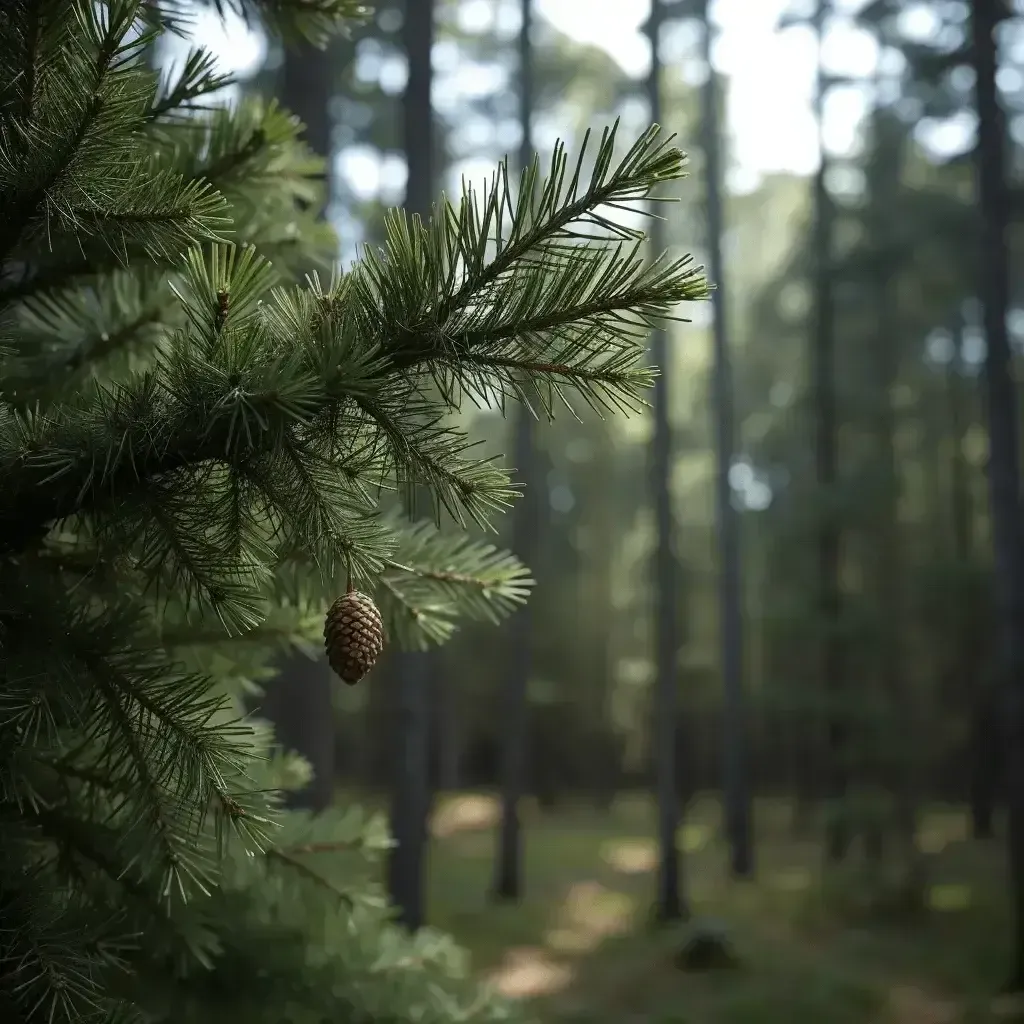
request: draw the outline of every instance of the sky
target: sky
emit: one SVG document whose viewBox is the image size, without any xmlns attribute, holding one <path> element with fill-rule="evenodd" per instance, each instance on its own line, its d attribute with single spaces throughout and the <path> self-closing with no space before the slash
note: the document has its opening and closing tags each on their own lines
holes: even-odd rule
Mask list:
<svg viewBox="0 0 1024 1024">
<path fill-rule="evenodd" d="M 778 171 L 812 174 L 818 162 L 817 128 L 812 113 L 817 41 L 808 29 L 776 30 L 781 15 L 793 5 L 791 0 L 712 0 L 712 17 L 719 35 L 711 57 L 717 71 L 729 77 L 728 126 L 732 159 L 731 186 L 740 192 L 755 187 L 761 175 Z M 639 30 L 650 9 L 647 0 L 620 0 L 602 5 L 591 0 L 536 0 L 542 16 L 567 35 L 605 49 L 631 77 L 643 76 L 649 64 L 649 45 Z M 825 62 L 833 69 L 865 77 L 873 71 L 878 51 L 870 37 L 847 26 L 826 41 Z M 826 114 L 826 145 L 838 152 L 848 152 L 855 140 L 856 126 L 864 110 L 864 100 L 848 89 L 834 95 Z"/>
<path fill-rule="evenodd" d="M 727 132 L 732 159 L 727 184 L 734 192 L 753 190 L 763 175 L 775 172 L 812 173 L 818 161 L 817 131 L 812 111 L 817 41 L 808 28 L 777 29 L 780 14 L 794 7 L 794 0 L 712 0 L 712 18 L 718 28 L 718 40 L 711 57 L 717 70 L 729 77 Z M 629 76 L 642 77 L 649 62 L 649 46 L 640 29 L 649 11 L 649 0 L 536 0 L 538 12 L 556 28 L 578 41 L 604 48 Z M 872 38 L 852 25 L 848 14 L 864 0 L 841 0 L 835 6 L 839 12 L 823 44 L 823 60 L 829 71 L 863 79 L 873 73 L 880 56 Z M 837 155 L 851 153 L 857 144 L 858 124 L 868 104 L 862 88 L 842 87 L 833 90 L 826 108 L 824 134 L 827 149 Z M 244 73 L 258 65 L 265 53 L 262 38 L 248 35 L 241 24 L 231 24 L 226 32 L 210 19 L 198 26 L 197 36 L 221 55 L 224 67 Z M 465 0 L 467 18 L 492 16 L 495 0 Z M 911 19 L 922 36 L 931 28 L 925 4 Z M 936 139 L 940 148 L 957 145 L 957 139 Z"/>
</svg>

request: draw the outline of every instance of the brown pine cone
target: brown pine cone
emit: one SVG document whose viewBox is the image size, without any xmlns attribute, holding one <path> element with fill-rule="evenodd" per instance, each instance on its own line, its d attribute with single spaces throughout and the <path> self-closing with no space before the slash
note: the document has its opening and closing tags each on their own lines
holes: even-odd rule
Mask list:
<svg viewBox="0 0 1024 1024">
<path fill-rule="evenodd" d="M 384 634 L 381 615 L 371 597 L 353 589 L 337 599 L 327 612 L 324 629 L 325 645 L 328 661 L 333 671 L 348 685 L 354 685 L 370 671 L 383 650 Z"/>
</svg>

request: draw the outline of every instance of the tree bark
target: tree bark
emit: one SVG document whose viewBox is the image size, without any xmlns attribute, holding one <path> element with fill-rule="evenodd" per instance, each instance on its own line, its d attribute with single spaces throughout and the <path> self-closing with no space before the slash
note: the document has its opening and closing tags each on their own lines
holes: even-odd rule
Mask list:
<svg viewBox="0 0 1024 1024">
<path fill-rule="evenodd" d="M 522 847 L 519 805 L 524 792 L 528 735 L 528 689 L 532 666 L 533 618 L 532 607 L 530 603 L 517 610 L 506 630 L 510 645 L 502 696 L 500 767 L 501 815 L 492 896 L 497 901 L 518 902 L 522 894 Z M 516 410 L 514 421 L 514 451 L 515 463 L 524 492 L 512 514 L 512 550 L 526 565 L 535 566 L 542 500 L 546 500 L 537 471 L 534 442 L 534 419 L 530 409 L 521 404 Z M 522 172 L 534 159 L 532 136 L 533 103 L 532 0 L 521 0 L 521 23 L 519 37 L 519 116 L 521 131 L 519 166 Z"/>
<path fill-rule="evenodd" d="M 436 652 L 403 652 L 396 657 L 399 693 L 396 726 L 396 764 L 391 796 L 390 825 L 395 845 L 390 852 L 387 875 L 389 894 L 401 924 L 413 932 L 425 923 L 425 877 L 430 797 L 430 733 L 432 692 L 441 666 Z M 433 201 L 435 183 L 432 90 L 432 55 L 434 32 L 434 0 L 406 0 L 402 35 L 409 66 L 403 106 L 403 136 L 407 167 L 406 212 L 428 218 Z"/>
<path fill-rule="evenodd" d="M 735 422 L 734 393 L 727 332 L 722 245 L 723 219 L 721 185 L 718 80 L 711 63 L 712 28 L 707 0 L 703 0 L 703 57 L 709 74 L 703 90 L 702 131 L 706 181 L 707 245 L 713 282 L 714 422 L 716 441 L 716 528 L 719 554 L 720 664 L 723 688 L 722 726 L 723 750 L 723 798 L 727 836 L 731 853 L 730 868 L 736 878 L 749 878 L 754 872 L 754 854 L 751 827 L 751 802 L 747 775 L 746 726 L 743 689 L 744 649 L 739 523 L 733 500 L 730 472 L 735 455 Z"/>
<path fill-rule="evenodd" d="M 286 749 L 300 754 L 312 766 L 312 777 L 306 788 L 286 795 L 286 806 L 320 812 L 332 805 L 335 786 L 335 726 L 332 695 L 332 676 L 324 656 L 312 660 L 301 653 L 282 659 L 278 675 L 266 685 L 261 710 L 274 725 L 277 740 Z M 304 124 L 304 139 L 313 151 L 328 160 L 332 151 L 329 105 L 333 82 L 333 60 L 330 52 L 319 50 L 307 44 L 295 44 L 285 52 L 279 89 L 281 104 Z M 327 174 L 329 201 L 331 176 Z"/>
<path fill-rule="evenodd" d="M 661 372 L 654 383 L 654 435 L 651 448 L 651 488 L 654 505 L 657 539 L 654 560 L 655 623 L 655 654 L 656 672 L 652 737 L 654 751 L 658 814 L 659 863 L 655 917 L 662 924 L 680 920 L 687 915 L 682 889 L 681 857 L 676 838 L 681 819 L 676 783 L 677 665 L 678 632 L 676 562 L 673 515 L 669 485 L 672 463 L 672 437 L 669 383 L 671 376 L 666 332 L 661 327 L 652 332 L 652 360 Z M 651 68 L 647 84 L 651 122 L 661 121 L 661 69 L 659 43 L 664 16 L 662 0 L 653 0 L 647 27 L 651 48 Z M 666 248 L 662 220 L 651 221 L 650 244 L 655 257 Z"/>
<path fill-rule="evenodd" d="M 1000 742 L 997 711 L 987 673 L 978 678 L 985 640 L 976 615 L 961 615 L 958 620 L 954 671 L 957 685 L 971 708 L 971 722 L 969 747 L 966 753 L 969 764 L 969 803 L 972 836 L 977 840 L 993 839 L 995 800 L 998 771 L 998 747 Z M 953 550 L 955 563 L 963 574 L 973 571 L 975 544 L 973 526 L 974 513 L 968 469 L 963 447 L 968 425 L 968 415 L 965 406 L 965 388 L 963 355 L 964 331 L 963 314 L 959 313 L 953 326 L 954 356 L 950 363 L 948 378 L 949 417 L 953 441 L 950 469 L 950 500 Z"/>
<path fill-rule="evenodd" d="M 835 506 L 835 491 L 838 474 L 838 446 L 833 279 L 833 208 L 827 185 L 828 164 L 823 139 L 819 140 L 820 165 L 814 179 L 815 316 L 811 349 L 815 418 L 815 452 L 817 483 L 825 508 L 820 511 L 817 541 L 818 574 L 817 606 L 820 635 L 820 683 L 827 693 L 828 798 L 831 804 L 826 840 L 826 859 L 836 863 L 845 857 L 850 840 L 844 809 L 848 785 L 847 749 L 848 737 L 844 654 L 841 633 L 842 608 L 840 583 L 841 537 Z M 819 48 L 815 105 L 820 134 L 828 82 L 821 58 L 825 22 L 831 5 L 825 0 L 819 0 L 814 18 Z"/>
<path fill-rule="evenodd" d="M 892 394 L 900 375 L 899 322 L 894 290 L 899 267 L 884 258 L 879 260 L 874 285 L 878 316 L 871 359 L 877 375 L 872 390 L 878 397 L 876 445 L 882 481 L 874 571 L 877 610 L 881 620 L 882 633 L 877 665 L 881 692 L 900 736 L 917 734 L 917 725 L 911 695 L 905 679 L 905 655 L 906 609 L 900 521 L 900 476 L 896 446 L 898 422 Z M 879 782 L 888 789 L 895 803 L 895 826 L 903 854 L 912 859 L 916 847 L 917 791 L 914 765 L 903 746 L 887 737 L 883 758 L 889 765 Z M 873 174 L 877 191 L 875 234 L 884 247 L 890 233 L 885 220 L 899 208 L 905 146 L 903 136 L 895 137 L 888 120 L 879 114 L 875 142 L 877 157 Z"/>
</svg>

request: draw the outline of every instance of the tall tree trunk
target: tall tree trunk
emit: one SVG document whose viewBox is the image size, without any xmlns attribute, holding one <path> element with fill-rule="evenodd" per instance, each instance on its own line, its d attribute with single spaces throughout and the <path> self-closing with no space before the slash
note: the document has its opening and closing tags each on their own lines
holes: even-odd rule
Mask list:
<svg viewBox="0 0 1024 1024">
<path fill-rule="evenodd" d="M 972 837 L 976 840 L 990 840 L 995 835 L 994 823 L 999 764 L 1000 760 L 997 748 L 1000 741 L 996 702 L 989 680 L 970 679 L 976 691 L 971 721 L 969 801 Z"/>
<path fill-rule="evenodd" d="M 440 667 L 436 652 L 405 652 L 398 656 L 399 708 L 397 717 L 396 770 L 392 791 L 390 823 L 395 845 L 390 852 L 388 868 L 388 891 L 401 923 L 410 930 L 417 930 L 425 921 L 424 885 L 430 794 L 430 697 Z M 409 68 L 403 104 L 403 136 L 407 167 L 406 213 L 429 217 L 435 186 L 431 59 L 434 33 L 434 0 L 406 0 L 402 33 Z"/>
<path fill-rule="evenodd" d="M 529 603 L 517 610 L 507 630 L 510 647 L 502 697 L 500 780 L 502 810 L 492 896 L 499 901 L 518 901 L 522 894 L 521 834 L 519 806 L 525 787 L 526 751 L 528 731 L 527 703 L 529 680 L 532 669 L 532 607 Z M 527 565 L 534 565 L 540 524 L 542 490 L 535 459 L 533 414 L 522 404 L 515 411 L 514 444 L 515 464 L 525 492 L 512 513 L 512 550 Z M 519 36 L 519 93 L 521 136 L 519 169 L 524 172 L 534 158 L 532 135 L 533 101 L 532 0 L 521 0 L 521 24 Z"/>
<path fill-rule="evenodd" d="M 801 839 L 809 838 L 814 830 L 816 811 L 821 793 L 820 780 L 820 757 L 821 749 L 820 724 L 821 718 L 817 707 L 812 705 L 809 696 L 812 691 L 811 682 L 817 679 L 816 665 L 805 667 L 790 676 L 798 681 L 800 707 L 788 717 L 789 727 L 791 756 L 791 773 L 794 797 L 792 831 L 794 838 Z"/>
<path fill-rule="evenodd" d="M 367 686 L 366 701 L 360 716 L 359 784 L 362 789 L 379 793 L 389 793 L 394 785 L 396 758 L 395 750 L 398 738 L 395 734 L 394 723 L 397 712 L 397 700 L 400 689 L 398 651 L 386 652 L 373 671 L 372 685 Z"/>
<path fill-rule="evenodd" d="M 681 818 L 676 786 L 677 666 L 677 589 L 673 514 L 670 489 L 672 442 L 669 351 L 666 332 L 660 327 L 652 332 L 652 360 L 661 371 L 654 384 L 654 433 L 651 450 L 651 488 L 655 514 L 657 538 L 654 559 L 655 654 L 656 672 L 652 737 L 654 746 L 658 816 L 659 862 L 656 919 L 665 923 L 682 919 L 686 913 L 682 890 L 681 854 L 676 840 Z M 647 28 L 652 51 L 648 87 L 651 121 L 658 124 L 661 118 L 661 68 L 659 44 L 664 15 L 662 0 L 653 0 Z M 663 221 L 652 220 L 649 240 L 655 256 L 665 250 Z"/>
<path fill-rule="evenodd" d="M 287 794 L 287 806 L 320 812 L 332 804 L 335 785 L 335 725 L 333 709 L 331 673 L 324 657 L 313 659 L 299 653 L 282 660 L 279 674 L 266 684 L 261 710 L 274 725 L 276 738 L 284 748 L 300 754 L 312 766 L 312 778 L 302 790 Z M 296 43 L 285 52 L 278 97 L 283 106 L 301 120 L 305 127 L 304 139 L 314 152 L 329 160 L 332 151 L 329 103 L 333 87 L 334 64 L 330 51 L 321 51 L 307 44 Z M 331 177 L 328 169 L 328 194 Z"/>
<path fill-rule="evenodd" d="M 910 693 L 904 678 L 905 663 L 903 639 L 906 625 L 906 609 L 903 592 L 904 576 L 899 518 L 900 478 L 896 447 L 897 421 L 893 392 L 900 374 L 899 329 L 894 292 L 898 268 L 880 259 L 874 284 L 877 307 L 877 320 L 871 357 L 876 376 L 873 389 L 880 403 L 875 413 L 877 459 L 882 482 L 878 514 L 877 543 L 873 544 L 875 598 L 882 629 L 877 663 L 881 695 L 888 706 L 898 736 L 914 735 L 916 731 Z M 881 758 L 890 764 L 880 780 L 890 790 L 895 804 L 895 823 L 903 854 L 913 856 L 916 831 L 916 792 L 910 755 L 903 744 L 890 740 L 887 733 Z M 888 233 L 882 220 L 898 208 L 904 153 L 902 141 L 889 138 L 887 132 L 883 138 L 876 133 L 875 144 L 882 147 L 881 165 L 876 168 L 876 208 L 880 215 L 875 231 L 884 246 Z"/>
<path fill-rule="evenodd" d="M 435 683 L 434 748 L 436 752 L 436 769 L 437 789 L 442 792 L 452 792 L 460 788 L 462 741 L 458 708 L 459 690 L 451 676 L 439 672 Z"/>
<path fill-rule="evenodd" d="M 970 740 L 967 755 L 969 766 L 969 802 L 972 836 L 977 840 L 991 839 L 994 834 L 995 793 L 998 768 L 998 719 L 989 678 L 979 678 L 980 651 L 984 644 L 976 615 L 961 615 L 959 619 L 954 663 L 955 685 L 964 694 L 971 710 Z M 947 376 L 948 411 L 953 442 L 950 460 L 950 498 L 952 542 L 955 564 L 963 574 L 971 572 L 974 562 L 973 507 L 969 469 L 964 452 L 964 442 L 969 425 L 963 360 L 964 322 L 962 311 L 958 311 L 953 326 L 954 355 L 950 363 Z"/>
<path fill-rule="evenodd" d="M 835 325 L 833 286 L 833 207 L 827 184 L 828 163 L 822 132 L 824 104 L 828 83 L 822 60 L 824 30 L 830 7 L 828 0 L 818 0 L 814 19 L 818 40 L 818 59 L 815 104 L 819 130 L 820 166 L 814 178 L 815 319 L 811 347 L 815 417 L 816 472 L 822 505 L 817 536 L 818 577 L 817 584 L 818 627 L 820 631 L 820 685 L 827 691 L 828 797 L 831 804 L 826 841 L 827 860 L 837 862 L 845 856 L 849 843 L 848 826 L 843 808 L 848 787 L 846 686 L 843 677 L 845 666 L 840 628 L 842 615 L 840 581 L 841 539 L 834 499 L 837 480 L 838 444 L 837 399 L 835 377 Z"/>
<path fill-rule="evenodd" d="M 719 551 L 720 662 L 723 686 L 723 794 L 726 828 L 731 851 L 731 873 L 743 879 L 754 874 L 754 857 L 751 832 L 751 806 L 746 763 L 746 726 L 743 693 L 743 666 L 744 644 L 738 515 L 733 505 L 730 472 L 735 453 L 735 421 L 734 394 L 728 342 L 721 239 L 723 230 L 721 184 L 718 80 L 711 63 L 712 28 L 708 0 L 703 0 L 703 57 L 709 74 L 703 90 L 702 128 L 706 186 L 707 245 L 713 282 L 714 418 L 716 437 L 716 522 Z"/>
<path fill-rule="evenodd" d="M 989 436 L 989 477 L 994 554 L 996 611 L 1000 635 L 1001 716 L 1005 732 L 1005 779 L 1008 808 L 1008 853 L 1015 929 L 1010 982 L 1013 991 L 1024 991 L 1024 538 L 1022 532 L 1017 400 L 1006 319 L 1010 304 L 1008 239 L 1005 230 L 1011 219 L 1006 173 L 1004 117 L 998 101 L 996 28 L 1007 7 L 998 0 L 973 0 L 971 7 L 972 48 L 978 121 L 977 160 L 977 189 L 981 214 L 980 291 L 986 340 L 985 374 Z"/>
<path fill-rule="evenodd" d="M 589 572 L 579 575 L 584 590 L 579 605 L 592 619 L 594 642 L 590 655 L 593 702 L 592 724 L 594 733 L 591 743 L 591 776 L 595 808 L 601 811 L 609 811 L 614 803 L 621 763 L 615 728 L 611 713 L 613 674 L 615 611 L 613 607 L 613 579 L 617 532 L 621 523 L 621 511 L 609 486 L 591 504 L 589 524 L 594 536 L 589 551 Z M 606 468 L 607 479 L 614 481 L 617 455 L 613 423 L 598 423 L 597 464 Z"/>
</svg>

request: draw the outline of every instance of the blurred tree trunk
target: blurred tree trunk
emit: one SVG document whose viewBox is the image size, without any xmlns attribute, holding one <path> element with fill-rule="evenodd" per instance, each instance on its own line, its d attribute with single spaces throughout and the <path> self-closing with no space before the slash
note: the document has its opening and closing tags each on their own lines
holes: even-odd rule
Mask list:
<svg viewBox="0 0 1024 1024">
<path fill-rule="evenodd" d="M 985 639 L 976 615 L 959 615 L 954 663 L 955 685 L 966 696 L 971 712 L 969 751 L 969 801 L 972 835 L 977 841 L 993 838 L 995 800 L 998 766 L 998 720 L 990 682 L 979 669 L 982 664 Z M 954 350 L 947 377 L 949 416 L 953 441 L 949 470 L 950 504 L 954 561 L 961 574 L 972 573 L 975 558 L 973 528 L 974 516 L 969 469 L 964 451 L 964 444 L 969 427 L 963 353 L 964 337 L 964 317 L 959 309 L 953 327 Z"/>
<path fill-rule="evenodd" d="M 726 831 L 731 851 L 731 869 L 734 876 L 745 879 L 754 873 L 754 856 L 751 832 L 751 807 L 746 755 L 746 723 L 743 692 L 744 641 L 738 516 L 733 501 L 730 472 L 735 454 L 735 408 L 724 295 L 724 269 L 721 244 L 724 220 L 722 209 L 718 80 L 711 63 L 713 31 L 707 0 L 703 0 L 703 59 L 709 73 L 703 91 L 702 131 L 706 186 L 707 245 L 713 284 L 714 418 L 716 441 L 716 527 L 719 557 L 720 666 L 723 688 L 723 769 L 722 784 Z"/>
<path fill-rule="evenodd" d="M 452 678 L 447 674 L 439 673 L 438 684 L 435 694 L 433 731 L 436 756 L 436 785 L 439 792 L 454 792 L 460 788 L 461 774 L 462 740 L 458 705 L 459 691 Z"/>
<path fill-rule="evenodd" d="M 596 424 L 598 439 L 596 463 L 607 468 L 604 489 L 590 505 L 591 542 L 588 547 L 589 573 L 580 574 L 587 593 L 581 595 L 580 607 L 588 609 L 591 620 L 588 629 L 595 638 L 592 652 L 593 734 L 589 759 L 595 807 L 602 812 L 610 810 L 614 802 L 621 763 L 621 752 L 617 743 L 617 731 L 611 713 L 613 682 L 613 642 L 615 610 L 613 606 L 613 576 L 617 533 L 621 519 L 614 485 L 617 454 L 613 425 L 609 421 Z"/>
<path fill-rule="evenodd" d="M 998 775 L 1000 763 L 999 748 L 1000 743 L 998 711 L 989 679 L 978 679 L 976 673 L 967 677 L 975 691 L 973 712 L 971 722 L 969 799 L 972 837 L 977 840 L 988 840 L 994 838 L 994 821 Z"/>
<path fill-rule="evenodd" d="M 989 476 L 994 557 L 996 610 L 1000 635 L 999 681 L 1003 701 L 1000 710 L 1005 732 L 1005 777 L 1008 808 L 1008 850 L 1015 931 L 1010 982 L 1013 991 L 1024 991 L 1024 540 L 1021 514 L 1018 411 L 1007 322 L 1010 305 L 1009 254 L 1006 227 L 1011 221 L 1005 154 L 1005 126 L 996 83 L 998 65 L 996 32 L 999 21 L 1006 16 L 1006 5 L 998 0 L 973 0 L 971 7 L 972 54 L 978 122 L 977 159 L 977 193 L 981 215 L 981 241 L 979 287 L 986 340 L 985 374 L 989 436 Z"/>
<path fill-rule="evenodd" d="M 311 764 L 313 774 L 309 784 L 301 790 L 287 795 L 288 806 L 320 812 L 332 804 L 335 785 L 335 725 L 332 696 L 332 677 L 325 657 L 311 659 L 300 653 L 282 660 L 280 673 L 266 685 L 261 710 L 274 725 L 277 740 L 286 749 L 299 753 Z M 304 139 L 315 153 L 329 159 L 332 150 L 329 105 L 333 89 L 334 67 L 332 52 L 297 43 L 285 51 L 278 93 L 281 104 L 305 124 Z M 331 175 L 327 175 L 329 202 Z"/>
<path fill-rule="evenodd" d="M 781 677 L 790 681 L 791 704 L 787 708 L 789 747 L 791 754 L 790 770 L 794 797 L 792 831 L 795 838 L 809 838 L 814 830 L 816 809 L 821 795 L 821 746 L 818 689 L 818 670 L 812 641 L 805 652 L 803 644 L 787 644 L 784 640 L 776 645 L 781 648 L 777 653 L 778 661 L 783 667 Z M 769 575 L 770 587 L 774 590 L 774 577 Z M 770 607 L 771 596 L 765 598 Z"/>
<path fill-rule="evenodd" d="M 394 751 L 396 739 L 393 726 L 397 712 L 397 695 L 401 689 L 398 674 L 398 651 L 386 651 L 376 666 L 367 688 L 366 702 L 361 715 L 361 730 L 359 782 L 361 787 L 374 792 L 390 792 L 394 782 L 394 767 L 397 761 Z"/>
<path fill-rule="evenodd" d="M 678 629 L 674 522 L 670 488 L 672 441 L 669 351 L 666 332 L 660 327 L 652 331 L 652 360 L 661 372 L 654 382 L 654 434 L 651 447 L 651 484 L 657 535 L 653 571 L 654 586 L 655 682 L 652 733 L 655 763 L 658 815 L 659 868 L 655 918 L 664 923 L 681 920 L 687 915 L 682 890 L 681 854 L 676 840 L 681 818 L 677 795 L 676 727 Z M 647 86 L 651 122 L 661 122 L 661 65 L 659 46 L 664 15 L 662 0 L 653 0 L 646 28 L 651 48 L 651 62 Z M 650 222 L 650 243 L 653 257 L 665 250 L 664 222 L 659 219 Z"/>
<path fill-rule="evenodd" d="M 882 730 L 881 757 L 883 768 L 881 782 L 894 799 L 897 837 L 904 855 L 913 858 L 917 816 L 914 755 L 901 738 L 918 732 L 907 678 L 904 639 L 908 628 L 905 592 L 905 571 L 899 514 L 901 480 L 896 449 L 898 424 L 893 394 L 900 374 L 900 326 L 896 301 L 900 260 L 883 255 L 876 262 L 873 286 L 877 316 L 873 350 L 869 354 L 875 374 L 872 390 L 879 404 L 873 415 L 878 470 L 881 480 L 877 513 L 877 542 L 872 546 L 876 609 L 882 630 L 876 663 L 882 699 L 890 714 L 890 728 Z M 873 183 L 874 203 L 873 229 L 883 254 L 895 248 L 890 223 L 898 215 L 905 150 L 905 134 L 901 125 L 897 136 L 888 116 L 879 112 L 875 116 Z M 880 829 L 874 846 L 881 855 L 882 836 Z"/>
<path fill-rule="evenodd" d="M 432 692 L 439 684 L 440 663 L 436 652 L 402 652 L 397 656 L 398 704 L 394 746 L 396 761 L 391 797 L 390 825 L 395 844 L 390 853 L 387 876 L 389 895 L 398 912 L 398 921 L 412 932 L 425 923 L 424 891 L 430 795 L 430 733 Z M 435 183 L 431 61 L 434 35 L 434 0 L 406 0 L 402 33 L 409 70 L 403 104 L 403 139 L 408 172 L 405 207 L 408 214 L 428 219 L 434 196 Z"/>
<path fill-rule="evenodd" d="M 506 630 L 510 646 L 504 682 L 500 728 L 500 764 L 501 814 L 498 846 L 492 896 L 499 901 L 518 901 L 522 895 L 521 834 L 519 806 L 525 787 L 528 726 L 527 705 L 529 682 L 532 669 L 533 622 L 532 601 L 517 610 Z M 533 414 L 525 405 L 519 405 L 514 412 L 514 458 L 519 480 L 524 486 L 524 492 L 512 513 L 512 551 L 527 565 L 535 570 L 540 523 L 541 501 L 547 497 L 536 467 Z M 521 23 L 519 37 L 519 116 L 521 131 L 519 166 L 522 172 L 533 160 L 532 124 L 533 119 L 532 0 L 521 0 Z"/>
<path fill-rule="evenodd" d="M 814 399 L 816 476 L 823 508 L 819 509 L 817 604 L 820 651 L 820 683 L 827 695 L 828 797 L 831 804 L 826 841 L 826 856 L 830 862 L 840 861 L 848 850 L 849 836 L 843 808 L 848 787 L 847 750 L 848 740 L 844 654 L 841 632 L 841 538 L 836 506 L 838 447 L 837 399 L 835 376 L 835 317 L 833 287 L 833 206 L 827 183 L 828 162 L 822 131 L 824 105 L 828 82 L 822 59 L 824 32 L 830 9 L 829 0 L 818 0 L 814 19 L 818 42 L 818 58 L 815 110 L 819 131 L 820 166 L 814 177 L 814 218 L 815 312 L 810 356 Z"/>
</svg>

